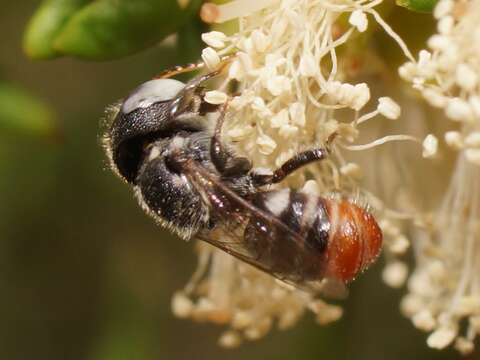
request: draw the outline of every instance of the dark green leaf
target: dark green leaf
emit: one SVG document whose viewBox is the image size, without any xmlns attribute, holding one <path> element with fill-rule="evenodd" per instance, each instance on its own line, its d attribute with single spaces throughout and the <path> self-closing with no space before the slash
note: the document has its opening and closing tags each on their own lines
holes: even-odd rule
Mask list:
<svg viewBox="0 0 480 360">
<path fill-rule="evenodd" d="M 46 59 L 58 56 L 59 54 L 52 46 L 54 40 L 70 17 L 82 7 L 92 0 L 45 0 L 32 17 L 28 25 L 24 35 L 23 44 L 24 50 L 28 56 L 34 59 Z"/>
<path fill-rule="evenodd" d="M 88 5 L 78 12 L 67 24 L 54 43 L 55 48 L 62 53 L 94 60 L 101 60 L 112 59 L 134 53 L 157 43 L 168 35 L 174 33 L 197 14 L 201 0 L 191 0 L 185 9 L 181 8 L 177 0 L 98 0 Z"/>
<path fill-rule="evenodd" d="M 397 5 L 401 6 L 413 11 L 422 12 L 431 12 L 435 6 L 438 1 L 439 0 L 397 0 Z"/>
<path fill-rule="evenodd" d="M 199 18 L 197 19 L 193 19 L 185 24 L 178 32 L 178 59 L 180 63 L 185 63 L 194 62 L 198 61 L 199 56 L 202 50 L 205 46 L 201 39 L 201 33 L 208 31 L 204 23 L 203 24 Z"/>
<path fill-rule="evenodd" d="M 6 83 L 0 83 L 0 134 L 11 133 L 23 133 L 42 136 L 51 135 L 55 129 L 55 125 L 53 113 L 47 105 L 33 96 L 21 89 Z"/>
</svg>

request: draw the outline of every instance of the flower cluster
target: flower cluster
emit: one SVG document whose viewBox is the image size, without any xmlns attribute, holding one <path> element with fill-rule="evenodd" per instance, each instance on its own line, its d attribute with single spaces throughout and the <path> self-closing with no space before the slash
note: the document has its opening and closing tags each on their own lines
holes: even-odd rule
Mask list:
<svg viewBox="0 0 480 360">
<path fill-rule="evenodd" d="M 224 56 L 234 55 L 221 85 L 217 89 L 206 94 L 205 100 L 214 104 L 223 104 L 229 99 L 229 117 L 223 129 L 223 136 L 237 147 L 238 152 L 252 160 L 255 167 L 273 170 L 302 149 L 322 146 L 333 133 L 337 134 L 332 157 L 307 169 L 312 180 L 306 181 L 305 172 L 300 171 L 289 177 L 283 186 L 304 187 L 310 192 L 324 194 L 339 191 L 345 196 L 358 197 L 362 169 L 358 164 L 344 160 L 343 150 L 363 150 L 394 140 L 418 140 L 406 135 L 389 135 L 364 145 L 353 145 L 366 121 L 381 116 L 388 119 L 400 118 L 401 109 L 390 97 L 379 97 L 375 110 L 361 113 L 371 97 L 368 83 L 346 83 L 346 76 L 338 59 L 340 48 L 367 29 L 370 20 L 377 22 L 399 45 L 409 59 L 414 60 L 404 43 L 383 20 L 375 8 L 382 0 L 236 0 L 219 6 L 208 3 L 202 8 L 202 16 L 211 23 L 238 19 L 238 31 L 229 37 L 218 30 L 203 34 L 203 41 L 209 46 L 202 51 L 203 62 L 210 69 L 217 69 Z M 307 309 L 315 314 L 320 323 L 327 323 L 341 317 L 342 309 L 324 302 L 296 289 L 287 288 L 274 278 L 202 243 L 199 247 L 199 266 L 186 288 L 174 296 L 172 306 L 176 316 L 227 324 L 231 327 L 220 337 L 220 344 L 229 347 L 237 346 L 244 339 L 256 339 L 266 334 L 275 322 L 282 329 L 292 326 Z M 387 243 L 390 253 L 401 254 L 407 250 L 409 242 L 389 218 L 381 201 L 362 190 L 371 206 L 377 210 L 384 232 L 393 240 Z M 384 277 L 393 284 L 400 285 L 407 276 L 401 264 L 388 270 Z M 435 138 L 424 142 L 425 157 L 435 153 Z M 237 83 L 237 96 L 226 95 L 231 82 Z"/>
<path fill-rule="evenodd" d="M 342 309 L 338 306 L 328 304 L 319 299 L 313 299 L 309 294 L 293 290 L 286 285 L 259 271 L 247 264 L 243 263 L 204 243 L 198 243 L 199 266 L 184 290 L 175 294 L 172 300 L 172 309 L 174 314 L 181 318 L 189 317 L 198 321 L 207 321 L 224 325 L 229 324 L 231 328 L 222 334 L 219 340 L 220 345 L 228 348 L 238 346 L 244 339 L 253 340 L 259 339 L 269 332 L 275 320 L 279 329 L 287 329 L 294 325 L 307 309 L 314 313 L 318 322 L 323 325 L 336 320 L 342 315 Z M 192 297 L 198 298 L 194 304 Z"/>
<path fill-rule="evenodd" d="M 461 353 L 470 353 L 474 347 L 473 341 L 480 330 L 480 147 L 480 0 L 455 1 L 451 0 L 440 0 L 435 8 L 434 15 L 437 20 L 437 33 L 428 40 L 429 50 L 421 50 L 418 61 L 408 62 L 399 69 L 400 75 L 414 86 L 430 105 L 443 110 L 446 119 L 454 128 L 444 133 L 445 146 L 458 155 L 448 188 L 438 209 L 434 211 L 429 226 L 417 235 L 415 241 L 416 267 L 408 283 L 409 293 L 402 302 L 402 311 L 410 317 L 417 328 L 431 333 L 427 341 L 430 347 L 441 349 L 453 343 Z"/>
<path fill-rule="evenodd" d="M 480 66 L 478 59 L 480 52 L 480 31 L 478 25 L 480 6 L 480 1 L 464 1 L 442 0 L 437 5 L 434 14 L 438 21 L 438 33 L 432 36 L 428 41 L 430 51 L 424 50 L 420 51 L 418 61 L 406 63 L 399 70 L 401 76 L 405 79 L 412 82 L 414 87 L 420 91 L 427 102 L 432 106 L 443 109 L 447 118 L 460 124 L 460 131 L 449 131 L 445 133 L 445 142 L 452 149 L 456 151 L 462 151 L 467 160 L 473 164 L 480 165 L 480 125 L 478 121 L 480 117 Z"/>
</svg>

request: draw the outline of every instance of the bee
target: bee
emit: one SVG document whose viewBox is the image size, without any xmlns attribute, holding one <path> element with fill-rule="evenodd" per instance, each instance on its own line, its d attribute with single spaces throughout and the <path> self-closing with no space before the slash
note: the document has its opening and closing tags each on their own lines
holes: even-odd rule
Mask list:
<svg viewBox="0 0 480 360">
<path fill-rule="evenodd" d="M 326 147 L 300 152 L 271 173 L 255 169 L 247 158 L 236 155 L 231 146 L 222 139 L 221 132 L 228 104 L 213 105 L 205 101 L 206 82 L 221 72 L 221 68 L 205 75 L 200 75 L 185 83 L 169 78 L 173 75 L 191 69 L 178 67 L 141 85 L 124 99 L 105 134 L 105 148 L 114 171 L 131 186 L 141 207 L 161 225 L 186 240 L 194 238 L 202 240 L 282 281 L 311 292 L 323 291 L 328 283 L 342 286 L 352 280 L 376 259 L 382 247 L 382 233 L 374 217 L 366 210 L 345 199 L 332 199 L 286 188 L 272 189 L 270 185 L 279 183 L 291 173 L 308 164 L 324 159 L 329 153 L 329 140 Z"/>
</svg>

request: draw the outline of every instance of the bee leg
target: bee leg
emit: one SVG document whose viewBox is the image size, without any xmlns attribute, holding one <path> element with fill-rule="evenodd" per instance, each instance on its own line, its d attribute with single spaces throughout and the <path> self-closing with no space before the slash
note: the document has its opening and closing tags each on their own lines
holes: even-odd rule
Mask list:
<svg viewBox="0 0 480 360">
<path fill-rule="evenodd" d="M 313 162 L 325 159 L 331 151 L 330 146 L 331 143 L 338 134 L 334 133 L 327 139 L 326 148 L 318 148 L 305 151 L 297 154 L 288 160 L 279 168 L 270 174 L 262 174 L 254 172 L 250 175 L 253 182 L 254 186 L 260 186 L 274 184 L 280 182 L 289 175 L 300 168 Z"/>
<path fill-rule="evenodd" d="M 217 111 L 218 105 L 209 104 L 203 100 L 205 93 L 205 88 L 200 84 L 220 74 L 227 65 L 230 58 L 227 58 L 215 71 L 202 75 L 196 76 L 186 83 L 185 87 L 180 91 L 172 102 L 171 112 L 172 118 L 177 114 L 184 112 L 196 98 L 199 105 L 197 111 L 201 114 Z"/>
<path fill-rule="evenodd" d="M 218 75 L 223 72 L 224 69 L 228 66 L 230 62 L 232 57 L 224 57 L 221 62 L 217 69 L 207 74 L 195 77 L 188 82 L 185 87 L 184 91 L 189 91 L 187 90 L 195 89 L 204 82 Z M 204 67 L 203 63 L 199 64 L 196 64 L 200 67 Z"/>
<path fill-rule="evenodd" d="M 233 175 L 243 175 L 247 173 L 251 170 L 251 164 L 249 160 L 243 157 L 234 157 L 223 145 L 221 139 L 221 130 L 225 118 L 228 101 L 220 109 L 220 115 L 217 121 L 214 133 L 211 139 L 210 151 L 211 161 L 222 175 L 228 176 Z"/>
<path fill-rule="evenodd" d="M 174 100 L 171 103 L 171 116 L 174 117 L 186 111 L 198 112 L 201 114 L 217 111 L 218 105 L 209 104 L 202 99 L 205 93 L 205 88 L 200 85 L 204 82 L 218 75 L 222 71 L 223 67 L 222 67 L 212 72 L 192 78 L 176 96 Z M 189 109 L 192 104 L 197 104 L 197 106 Z"/>
<path fill-rule="evenodd" d="M 252 173 L 251 177 L 255 186 L 262 186 L 266 185 L 273 184 L 280 182 L 286 177 L 298 169 L 304 166 L 313 162 L 323 160 L 328 154 L 328 150 L 324 148 L 319 148 L 302 152 L 294 156 L 285 162 L 281 167 L 277 169 L 271 174 L 266 174 Z"/>
</svg>

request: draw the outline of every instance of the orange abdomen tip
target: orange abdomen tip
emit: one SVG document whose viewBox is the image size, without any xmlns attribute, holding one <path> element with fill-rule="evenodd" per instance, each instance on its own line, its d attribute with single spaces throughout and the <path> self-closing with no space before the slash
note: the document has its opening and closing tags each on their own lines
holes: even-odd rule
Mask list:
<svg viewBox="0 0 480 360">
<path fill-rule="evenodd" d="M 381 250 L 382 244 L 382 233 L 374 217 L 365 210 L 345 200 L 337 201 L 331 200 L 327 200 L 327 211 L 331 225 L 329 237 L 328 256 L 326 271 L 326 275 L 347 282 L 351 281 L 360 273 L 376 260 Z"/>
</svg>

